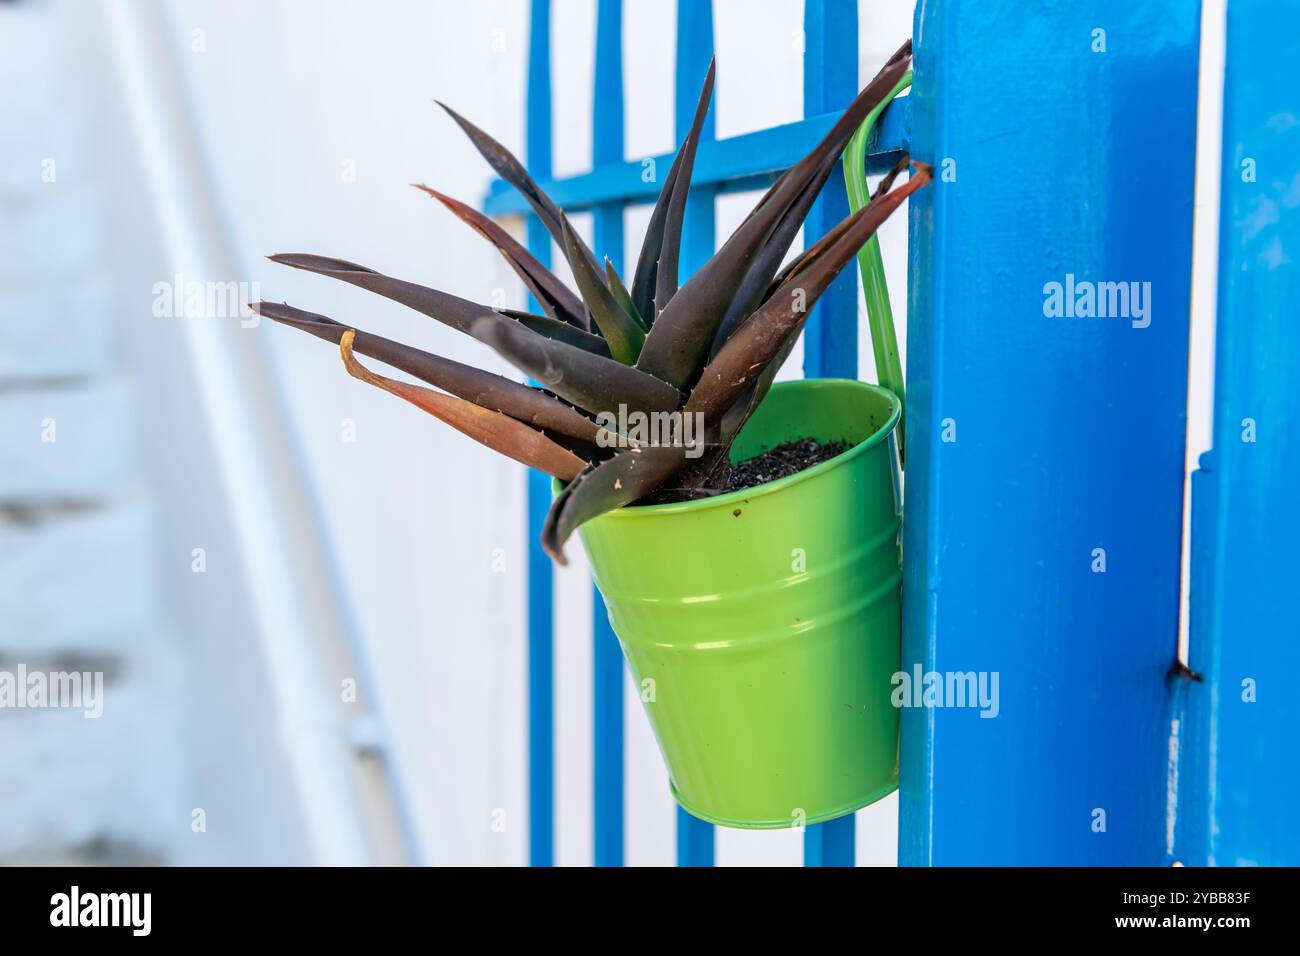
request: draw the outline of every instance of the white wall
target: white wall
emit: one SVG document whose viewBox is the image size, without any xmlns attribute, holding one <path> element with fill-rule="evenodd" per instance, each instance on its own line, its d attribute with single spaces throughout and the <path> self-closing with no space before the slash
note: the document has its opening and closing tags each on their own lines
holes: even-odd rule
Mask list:
<svg viewBox="0 0 1300 956">
<path fill-rule="evenodd" d="M 267 687 L 228 531 L 228 510 L 218 494 L 177 326 L 151 315 L 152 288 L 163 261 L 142 211 L 147 194 L 119 104 L 99 10 L 57 0 L 0 6 L 0 70 L 6 89 L 23 91 L 0 104 L 0 221 L 4 221 L 0 300 L 0 669 L 103 671 L 103 716 L 88 721 L 73 709 L 0 710 L 0 859 L 38 862 L 296 863 L 307 859 L 271 724 Z M 201 545 L 210 557 L 206 572 L 194 574 L 191 551 Z M 50 417 L 58 427 L 51 442 L 42 442 L 42 421 Z M 192 827 L 195 808 L 206 813 L 206 830 Z"/>
<path fill-rule="evenodd" d="M 443 99 L 515 149 L 522 148 L 527 0 L 346 2 L 339 0 L 166 0 L 209 170 L 247 272 L 234 278 L 260 283 L 262 296 L 333 316 L 450 357 L 510 373 L 488 350 L 418 314 L 349 286 L 266 263 L 265 253 L 301 251 L 340 257 L 484 302 L 499 288 L 522 303 L 519 285 L 487 245 L 406 184 L 423 181 L 472 203 L 484 194 L 489 170 L 432 100 Z M 350 601 L 370 644 L 428 859 L 443 863 L 522 863 L 526 838 L 523 471 L 387 396 L 346 377 L 333 348 L 267 322 L 256 332 L 270 342 L 294 427 L 300 435 Z M 731 135 L 801 116 L 800 0 L 716 0 L 718 134 Z M 584 564 L 556 572 L 557 858 L 566 865 L 591 861 L 590 582 Z M 673 2 L 626 0 L 627 156 L 634 158 L 672 148 Z M 589 168 L 594 0 L 554 0 L 555 168 L 560 175 Z M 199 534 L 221 540 L 220 511 L 183 505 L 216 494 L 199 450 L 182 453 L 188 409 L 180 366 L 167 375 L 178 396 L 149 445 L 155 481 L 171 491 L 162 538 L 175 548 Z M 627 854 L 629 863 L 671 864 L 673 811 L 659 757 L 639 705 L 628 691 Z M 212 667 L 220 660 L 220 636 L 249 627 L 241 605 L 176 590 L 173 611 L 199 639 L 195 660 Z M 860 0 L 860 72 L 864 81 L 911 30 L 910 0 Z M 718 863 L 800 863 L 797 833 L 718 831 Z M 897 804 L 893 796 L 858 814 L 859 862 L 893 863 Z M 222 750 L 238 747 L 240 722 L 215 705 L 201 712 L 196 763 L 216 776 Z M 1213 242 L 1198 231 L 1195 371 L 1208 372 L 1205 343 L 1212 334 Z M 883 229 L 884 253 L 904 350 L 906 218 L 900 214 Z M 1217 135 L 1203 146 L 1198 230 L 1217 216 Z M 144 267 L 124 290 L 124 306 L 146 316 L 154 276 Z M 292 807 L 243 807 L 258 819 L 250 833 L 292 826 Z M 719 233 L 737 225 L 753 197 L 727 196 L 719 204 Z M 240 674 L 257 700 L 257 664 L 245 641 L 234 641 Z M 1193 442 L 1204 445 L 1205 375 L 1193 391 Z M 269 750 L 248 757 L 258 780 L 283 779 Z M 293 861 L 302 850 L 293 832 L 258 857 Z M 1218 73 L 1203 88 L 1202 120 L 1218 121 Z M 1214 9 L 1207 5 L 1207 50 L 1221 49 Z M 647 211 L 628 215 L 629 249 L 635 248 Z M 864 325 L 859 360 L 865 378 L 874 377 Z M 200 469 L 187 495 L 168 476 Z M 241 813 L 239 788 L 226 788 L 231 813 Z M 490 827 L 496 810 L 507 813 L 504 834 Z M 257 717 L 246 716 L 240 734 L 256 736 Z M 344 440 L 344 421 L 355 424 L 356 441 Z"/>
</svg>

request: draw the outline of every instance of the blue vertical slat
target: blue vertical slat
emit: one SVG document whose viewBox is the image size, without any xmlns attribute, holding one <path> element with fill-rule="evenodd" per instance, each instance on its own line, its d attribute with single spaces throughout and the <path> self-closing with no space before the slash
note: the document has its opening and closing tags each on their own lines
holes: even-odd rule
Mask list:
<svg viewBox="0 0 1300 956">
<path fill-rule="evenodd" d="M 858 90 L 856 4 L 823 0 L 805 0 L 804 113 L 807 117 L 844 109 Z M 848 268 L 827 290 L 812 311 L 804 336 L 804 376 L 857 378 L 857 288 L 854 270 Z M 804 833 L 804 863 L 809 866 L 852 866 L 854 861 L 855 817 L 851 814 L 827 824 L 809 826 Z M 805 245 L 809 245 L 849 214 L 844 176 L 838 163 L 804 223 Z"/>
<path fill-rule="evenodd" d="M 857 36 L 857 4 L 834 0 L 806 0 L 804 22 L 805 47 L 804 64 L 804 116 L 809 117 L 844 109 L 858 91 Z M 814 306 L 804 333 L 804 376 L 857 378 L 857 281 L 854 269 L 846 269 Z M 838 163 L 805 222 L 805 245 L 809 245 L 849 215 L 845 183 L 842 167 Z M 809 827 L 808 839 L 816 839 L 817 830 Z"/>
<path fill-rule="evenodd" d="M 827 822 L 806 827 L 804 834 L 804 865 L 811 867 L 852 867 L 855 863 L 855 816 L 851 814 Z"/>
<path fill-rule="evenodd" d="M 690 129 L 698 97 L 713 51 L 712 0 L 677 0 L 675 85 L 675 122 L 677 143 L 681 143 Z M 682 282 L 713 254 L 715 242 L 715 190 L 698 187 L 692 191 L 686 207 L 681 256 L 681 278 Z M 690 815 L 679 807 L 676 812 L 677 832 L 677 858 L 679 866 L 712 866 L 714 861 L 714 835 L 712 826 Z M 710 109 L 701 139 L 713 139 L 715 134 L 715 111 Z"/>
<path fill-rule="evenodd" d="M 1190 865 L 1295 865 L 1300 863 L 1300 766 L 1294 758 L 1299 730 L 1293 686 L 1300 669 L 1300 647 L 1292 604 L 1296 575 L 1296 543 L 1300 538 L 1300 398 L 1300 331 L 1296 303 L 1300 301 L 1300 227 L 1296 183 L 1300 181 L 1300 127 L 1294 122 L 1296 90 L 1300 87 L 1300 32 L 1279 27 L 1295 15 L 1292 4 L 1275 0 L 1229 3 L 1224 95 L 1213 443 L 1193 477 L 1192 576 L 1189 665 L 1202 679 L 1187 685 L 1189 729 L 1181 743 L 1175 857 Z"/>
<path fill-rule="evenodd" d="M 1165 847 L 1165 675 L 1175 654 L 1178 625 L 1199 24 L 1198 4 L 1172 0 L 1142 4 L 1119 0 L 1037 6 L 1032 16 L 1011 0 L 971 4 L 931 0 L 917 8 L 912 156 L 935 166 L 936 181 L 910 199 L 907 478 L 904 541 L 904 671 L 984 673 L 989 698 L 997 674 L 997 717 L 982 718 L 980 708 L 907 708 L 902 717 L 900 859 L 907 864 L 1160 864 Z M 1077 282 L 1138 282 L 1151 318 L 1085 318 L 1049 317 L 1051 285 Z"/>
<path fill-rule="evenodd" d="M 624 783 L 623 656 L 599 591 L 593 588 L 593 841 L 595 866 L 622 866 L 624 853 Z M 622 50 L 622 0 L 599 0 L 594 77 L 593 130 L 593 167 L 622 163 L 624 156 L 624 104 Z M 621 274 L 623 267 L 624 229 L 622 204 L 608 204 L 594 208 L 594 244 L 598 255 L 606 255 Z"/>
<path fill-rule="evenodd" d="M 553 573 L 552 565 L 540 546 L 541 529 L 551 501 L 550 478 L 537 470 L 528 471 L 527 517 L 528 533 L 528 665 L 529 863 L 534 866 L 551 866 L 554 860 Z M 549 28 L 551 0 L 533 0 L 530 20 L 527 92 L 526 157 L 530 170 L 537 179 L 550 179 L 552 168 L 552 131 Z M 527 230 L 528 248 L 545 265 L 551 264 L 551 238 L 539 219 L 529 216 Z M 530 302 L 532 310 L 539 311 L 536 302 Z"/>
</svg>

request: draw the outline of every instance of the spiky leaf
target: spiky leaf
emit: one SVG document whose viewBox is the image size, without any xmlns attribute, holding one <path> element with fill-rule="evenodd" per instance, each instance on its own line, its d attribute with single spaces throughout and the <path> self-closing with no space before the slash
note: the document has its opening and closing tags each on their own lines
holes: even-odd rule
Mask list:
<svg viewBox="0 0 1300 956">
<path fill-rule="evenodd" d="M 643 332 L 648 330 L 648 324 L 633 301 L 630 294 L 610 259 L 606 256 L 604 263 L 607 284 L 610 291 L 618 303 L 634 320 Z"/>
<path fill-rule="evenodd" d="M 676 289 L 681 233 L 685 204 L 692 175 L 695 154 L 711 100 L 715 74 L 715 62 L 711 60 L 697 105 L 691 128 L 674 158 L 651 215 L 633 276 L 631 297 L 649 329 L 655 321 L 661 259 L 667 259 L 665 269 L 671 269 L 671 281 L 665 278 L 664 285 Z"/>
<path fill-rule="evenodd" d="M 637 500 L 658 487 L 678 470 L 685 460 L 685 449 L 680 447 L 656 446 L 628 449 L 603 462 L 585 470 L 560 492 L 552 504 L 543 527 L 541 542 L 544 549 L 561 565 L 568 564 L 562 548 L 564 543 L 576 528 L 587 520 Z"/>
<path fill-rule="evenodd" d="M 881 71 L 850 105 L 815 149 L 789 169 L 769 190 L 749 217 L 739 226 L 714 257 L 702 266 L 656 318 L 638 361 L 639 368 L 682 388 L 691 385 L 728 309 L 757 261 L 769 273 L 750 279 L 750 287 L 762 294 L 793 239 L 791 209 L 801 218 L 831 172 L 849 138 L 867 114 L 887 96 L 909 64 L 909 57 L 902 56 Z"/>
<path fill-rule="evenodd" d="M 592 444 L 602 441 L 603 429 L 579 411 L 539 390 L 498 375 L 359 330 L 326 317 L 279 303 L 259 302 L 253 306 L 254 311 L 279 323 L 299 329 L 324 340 L 338 344 L 348 329 L 355 331 L 354 350 L 400 370 L 436 387 L 487 409 L 500 412 L 532 426 Z"/>
<path fill-rule="evenodd" d="M 347 371 L 353 376 L 402 398 L 484 445 L 519 462 L 564 480 L 574 479 L 588 464 L 570 451 L 547 438 L 544 434 L 506 415 L 488 410 L 467 401 L 426 388 L 380 376 L 363 368 L 351 352 L 356 333 L 349 329 L 344 332 L 340 340 L 340 352 Z"/>
<path fill-rule="evenodd" d="M 555 339 L 596 354 L 608 357 L 610 353 L 610 345 L 601 336 L 585 331 L 568 323 L 550 317 L 509 309 L 498 309 L 499 313 L 514 319 L 530 330 L 547 338 Z"/>
<path fill-rule="evenodd" d="M 708 109 L 715 77 L 715 62 L 711 60 L 691 128 L 679 152 L 680 165 L 674 180 L 665 218 L 663 239 L 656 271 L 655 296 L 655 314 L 657 318 L 678 290 L 679 266 L 682 232 L 693 171 L 695 157 Z"/>
<path fill-rule="evenodd" d="M 292 253 L 271 255 L 270 261 L 341 280 L 391 299 L 466 333 L 474 320 L 493 311 L 486 306 L 446 293 L 403 280 L 387 276 L 361 265 L 344 260 L 307 254 Z"/>
<path fill-rule="evenodd" d="M 577 243 L 577 236 L 566 222 L 563 231 L 566 251 L 572 264 L 575 281 L 590 313 L 608 345 L 610 356 L 627 366 L 635 364 L 646 335 L 630 314 L 625 311 L 594 269 L 588 264 Z"/>
<path fill-rule="evenodd" d="M 769 290 L 769 294 L 787 278 L 804 267 L 808 262 L 816 258 L 832 244 L 851 226 L 853 221 L 851 217 L 847 217 L 795 257 L 777 273 Z M 871 197 L 873 199 L 888 192 L 892 187 L 897 177 L 910 166 L 910 158 L 905 156 L 882 177 Z"/>
<path fill-rule="evenodd" d="M 930 166 L 917 162 L 917 170 L 907 184 L 877 198 L 850 218 L 851 223 L 824 251 L 785 281 L 757 312 L 739 327 L 704 370 L 685 407 L 686 413 L 703 413 L 707 420 L 714 419 L 728 409 L 776 356 L 790 335 L 802 326 L 811 307 L 857 251 L 906 197 L 930 181 Z"/>
<path fill-rule="evenodd" d="M 568 219 L 559 208 L 541 189 L 528 173 L 521 162 L 508 150 L 488 134 L 443 103 L 438 100 L 438 104 L 460 126 L 477 150 L 497 173 L 521 193 L 534 209 L 557 244 L 564 249 L 563 228 Z M 595 256 L 579 237 L 580 255 L 587 260 L 594 270 L 598 270 Z"/>
<path fill-rule="evenodd" d="M 495 221 L 472 207 L 423 184 L 413 185 L 440 202 L 450 211 L 495 246 L 537 300 L 546 314 L 586 329 L 587 325 L 585 310 L 581 301 L 571 290 L 520 243 Z"/>
<path fill-rule="evenodd" d="M 513 321 L 493 313 L 474 322 L 471 334 L 494 349 L 510 362 L 555 394 L 594 415 L 604 412 L 617 414 L 620 405 L 643 412 L 670 411 L 679 407 L 681 396 L 678 391 L 660 380 L 614 360 L 593 354 L 555 340 L 549 340 L 530 333 Z"/>
</svg>

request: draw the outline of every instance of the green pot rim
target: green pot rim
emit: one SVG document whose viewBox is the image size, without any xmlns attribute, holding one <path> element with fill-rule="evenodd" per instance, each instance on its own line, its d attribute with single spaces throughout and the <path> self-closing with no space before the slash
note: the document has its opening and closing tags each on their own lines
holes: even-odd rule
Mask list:
<svg viewBox="0 0 1300 956">
<path fill-rule="evenodd" d="M 683 810 L 704 822 L 733 829 L 750 830 L 786 830 L 795 828 L 791 819 L 755 821 L 730 819 L 709 814 L 683 798 L 670 776 L 669 787 L 672 797 Z M 858 798 L 840 807 L 823 811 L 807 817 L 803 822 L 806 827 L 844 817 L 870 805 L 899 789 L 898 771 L 896 767 L 894 772 L 888 781 L 864 796 Z"/>
<path fill-rule="evenodd" d="M 777 382 L 772 387 L 772 391 L 796 388 L 818 390 L 848 386 L 876 392 L 887 399 L 891 410 L 887 421 L 874 432 L 840 455 L 794 474 L 755 486 L 704 499 L 644 506 L 624 506 L 601 515 L 597 520 L 621 520 L 644 519 L 665 515 L 703 511 L 713 508 L 726 508 L 736 503 L 775 493 L 847 464 L 851 460 L 884 441 L 893 430 L 901 416 L 901 402 L 891 390 L 854 379 L 832 378 L 819 378 Z M 557 490 L 562 486 L 557 480 L 555 486 Z"/>
</svg>

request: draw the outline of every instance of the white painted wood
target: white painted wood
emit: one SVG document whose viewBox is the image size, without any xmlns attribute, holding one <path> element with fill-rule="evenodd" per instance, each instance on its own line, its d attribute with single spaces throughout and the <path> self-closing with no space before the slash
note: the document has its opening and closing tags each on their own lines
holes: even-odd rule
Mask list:
<svg viewBox="0 0 1300 956">
<path fill-rule="evenodd" d="M 156 619 L 158 602 L 152 534 L 152 513 L 147 503 L 138 502 L 50 515 L 29 522 L 0 517 L 0 653 L 54 656 L 63 653 L 107 655 L 130 652 L 132 636 Z"/>
<path fill-rule="evenodd" d="M 0 792 L 5 799 L 0 818 L 0 858 L 42 862 L 57 855 L 72 855 L 87 862 L 167 862 L 186 841 L 200 838 L 189 829 L 194 799 L 180 755 L 185 752 L 186 721 L 176 718 L 186 710 L 186 676 L 170 641 L 151 631 L 135 630 L 114 642 L 136 647 L 131 666 L 122 668 L 113 662 L 74 656 L 55 659 L 33 656 L 0 659 L 0 673 L 17 674 L 20 661 L 31 672 L 99 672 L 103 675 L 101 716 L 89 719 L 76 709 L 17 709 L 0 711 Z"/>
<path fill-rule="evenodd" d="M 355 786 L 355 763 L 338 699 L 322 673 L 323 648 L 312 615 L 322 598 L 304 592 L 304 578 L 318 556 L 302 553 L 314 544 L 300 486 L 287 466 L 286 437 L 264 361 L 246 331 L 215 321 L 187 321 L 183 325 L 196 387 L 217 452 L 220 471 L 259 624 L 266 666 L 278 710 L 276 728 L 294 779 L 314 858 L 325 865 L 359 865 L 373 860 Z M 219 277 L 233 272 L 231 254 L 211 197 L 213 186 L 196 167 L 194 129 L 167 40 L 167 25 L 157 8 L 113 0 L 103 7 L 131 127 L 152 192 L 152 212 L 176 272 L 190 276 Z"/>
<path fill-rule="evenodd" d="M 0 283 L 0 385 L 9 386 L 15 383 L 37 383 L 105 375 L 110 368 L 114 311 L 110 293 L 111 285 L 106 276 L 91 271 L 83 279 L 73 282 L 30 281 Z"/>
<path fill-rule="evenodd" d="M 83 385 L 0 392 L 0 491 L 0 505 L 36 505 L 55 502 L 98 500 L 123 488 L 130 469 L 130 390 L 126 383 L 109 381 Z"/>
<path fill-rule="evenodd" d="M 0 4 L 0 88 L 10 92 L 22 90 L 22 95 L 6 95 L 0 98 L 0 140 L 0 145 L 8 145 L 21 135 L 21 130 L 38 126 L 53 111 L 56 100 L 56 78 L 58 74 L 58 39 L 56 31 L 51 29 L 48 11 L 42 10 L 35 4 Z M 0 162 L 0 170 L 10 169 L 8 162 Z M 7 160 L 8 154 L 0 153 Z"/>
<path fill-rule="evenodd" d="M 96 192 L 86 184 L 61 179 L 49 184 L 39 182 L 21 193 L 0 193 L 0 219 L 5 225 L 0 231 L 0 284 L 36 279 L 52 282 L 79 282 L 93 270 L 106 238 L 103 204 Z"/>
</svg>

